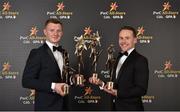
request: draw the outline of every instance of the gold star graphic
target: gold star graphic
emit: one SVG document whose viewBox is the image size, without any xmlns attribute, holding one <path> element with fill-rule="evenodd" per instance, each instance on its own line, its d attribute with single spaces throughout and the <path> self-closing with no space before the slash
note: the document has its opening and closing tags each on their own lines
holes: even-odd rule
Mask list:
<svg viewBox="0 0 180 112">
<path fill-rule="evenodd" d="M 9 2 L 5 3 L 3 5 L 3 11 L 9 11 L 11 6 L 9 3 Z"/>
<path fill-rule="evenodd" d="M 61 11 L 63 11 L 65 6 L 64 5 L 62 1 L 61 3 L 59 3 L 55 6 L 57 6 L 57 11 L 63 10 Z"/>
<path fill-rule="evenodd" d="M 143 27 L 138 27 L 138 28 L 137 32 L 138 30 L 137 36 L 142 35 L 144 34 L 144 30 L 145 31 Z"/>
<path fill-rule="evenodd" d="M 164 65 L 164 67 L 165 65 L 164 70 L 169 70 L 173 67 L 172 66 L 170 59 L 169 61 L 166 61 Z"/>
<path fill-rule="evenodd" d="M 87 87 L 85 88 L 85 92 L 84 96 L 89 94 L 90 96 L 91 94 L 93 90 L 92 91 L 91 87 Z"/>
<path fill-rule="evenodd" d="M 31 31 L 30 36 L 36 36 L 38 31 L 36 27 L 37 26 L 33 27 L 32 27 L 30 31 L 30 33 Z"/>
<path fill-rule="evenodd" d="M 9 71 L 11 66 L 8 61 L 6 64 L 6 61 L 3 65 L 3 71 L 2 69 L 3 73 L 5 71 Z"/>
<path fill-rule="evenodd" d="M 87 26 L 84 30 L 85 34 L 84 32 L 84 35 L 90 35 L 90 34 L 92 31 L 89 26 L 87 29 Z"/>
<path fill-rule="evenodd" d="M 169 2 L 165 2 L 163 5 L 163 11 L 167 11 L 166 10 L 168 11 L 170 9 L 171 5 L 170 6 Z"/>
<path fill-rule="evenodd" d="M 116 11 L 118 6 L 117 6 L 116 2 L 112 3 L 111 3 L 110 7 L 111 7 L 110 11 L 114 11 L 112 10 Z"/>
</svg>

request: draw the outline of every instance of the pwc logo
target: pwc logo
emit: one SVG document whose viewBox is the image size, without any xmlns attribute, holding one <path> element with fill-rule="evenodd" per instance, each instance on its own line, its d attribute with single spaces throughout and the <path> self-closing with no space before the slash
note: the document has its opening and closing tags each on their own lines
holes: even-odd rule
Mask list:
<svg viewBox="0 0 180 112">
<path fill-rule="evenodd" d="M 73 14 L 73 12 L 72 11 L 68 11 L 64 9 L 69 7 L 64 5 L 66 4 L 63 2 L 59 2 L 55 5 L 56 9 L 57 10 L 51 11 L 47 11 L 47 16 L 49 16 L 49 18 L 61 19 L 65 19 L 68 20 L 72 18 Z"/>
<path fill-rule="evenodd" d="M 2 10 L 0 12 L 0 20 L 3 19 L 9 19 L 13 20 L 16 19 L 19 14 L 19 12 L 17 11 L 12 11 L 12 6 L 9 1 L 7 2 L 3 2 L 2 5 Z"/>
<path fill-rule="evenodd" d="M 105 19 L 123 19 L 126 14 L 127 13 L 123 11 L 119 11 L 118 9 L 122 8 L 118 6 L 120 5 L 116 2 L 111 2 L 108 9 L 110 9 L 105 11 L 100 11 L 100 16 L 102 16 L 104 20 Z"/>
<path fill-rule="evenodd" d="M 176 19 L 179 13 L 178 11 L 174 11 L 173 8 L 173 4 L 171 4 L 168 0 L 167 2 L 163 2 L 161 6 L 161 9 L 157 11 L 153 11 L 153 15 L 155 15 L 156 19 Z"/>
<path fill-rule="evenodd" d="M 137 29 L 137 33 L 136 37 L 138 38 L 139 43 L 144 43 L 148 44 L 151 43 L 151 42 L 153 38 L 153 36 L 147 35 L 145 33 L 146 30 L 145 30 L 144 26 L 139 26 Z"/>
<path fill-rule="evenodd" d="M 38 33 L 39 31 L 37 26 L 35 25 L 31 27 L 30 27 L 28 32 L 30 33 L 24 36 L 20 36 L 19 38 L 21 42 L 22 41 L 23 44 L 43 44 L 45 41 L 46 37 L 44 36 L 39 36 Z"/>
<path fill-rule="evenodd" d="M 2 66 L 2 70 L 0 72 L 0 79 L 16 79 L 17 77 L 18 75 L 19 77 L 19 72 L 18 72 L 14 70 L 10 70 L 12 69 L 12 65 L 8 62 L 10 61 L 7 61 L 3 63 Z"/>
<path fill-rule="evenodd" d="M 171 60 L 169 58 L 167 61 L 166 59 L 163 65 L 163 69 L 158 70 L 154 70 L 154 74 L 157 75 L 158 78 L 178 78 L 180 74 L 180 70 L 175 69 L 173 68 L 173 64 Z"/>
</svg>

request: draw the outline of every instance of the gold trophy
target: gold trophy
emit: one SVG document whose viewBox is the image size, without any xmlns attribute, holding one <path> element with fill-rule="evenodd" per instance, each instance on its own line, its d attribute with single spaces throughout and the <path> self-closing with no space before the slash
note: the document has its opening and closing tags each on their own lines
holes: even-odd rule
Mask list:
<svg viewBox="0 0 180 112">
<path fill-rule="evenodd" d="M 82 65 L 84 69 L 83 56 L 83 51 L 86 50 L 87 50 L 87 48 L 85 44 L 85 42 L 82 35 L 81 36 L 76 45 L 75 55 L 77 56 L 78 60 L 78 74 L 77 74 L 73 77 L 71 82 L 72 82 L 76 85 L 83 86 L 85 81 L 84 77 L 81 73 L 81 65 Z"/>
<path fill-rule="evenodd" d="M 100 37 L 98 31 L 95 33 L 91 34 L 92 29 L 91 31 L 90 27 L 87 27 L 84 29 L 85 33 L 79 37 L 75 36 L 73 40 L 77 42 L 75 48 L 76 46 L 75 54 L 78 58 L 78 75 L 77 73 L 73 79 L 72 77 L 72 82 L 76 84 L 77 85 L 84 85 L 85 80 L 83 75 L 79 72 L 81 72 L 80 68 L 81 70 L 81 65 L 82 65 L 84 69 L 83 56 L 83 51 L 86 50 L 87 50 L 86 44 L 89 44 L 89 48 L 91 49 L 90 58 L 93 57 L 93 61 L 92 66 L 94 66 L 94 71 L 93 76 L 94 78 L 98 78 L 98 75 L 96 70 L 97 68 L 97 60 L 102 51 L 102 50 L 99 52 L 96 51 L 96 46 L 99 45 L 100 47 Z"/>
<path fill-rule="evenodd" d="M 113 73 L 114 71 L 115 59 L 113 53 L 115 52 L 114 45 L 113 44 L 109 44 L 111 45 L 107 48 L 108 56 L 106 63 L 106 69 L 108 69 L 110 74 L 110 81 L 107 82 L 107 89 L 109 89 L 109 90 L 114 88 L 114 82 L 112 80 Z"/>
<path fill-rule="evenodd" d="M 94 34 L 90 36 L 89 41 L 90 45 L 89 43 L 89 48 L 91 49 L 90 56 L 88 57 L 93 58 L 92 66 L 94 67 L 94 70 L 92 74 L 92 81 L 94 82 L 95 79 L 98 79 L 97 66 L 97 62 L 100 55 L 102 51 L 102 50 L 99 52 L 97 52 L 97 46 L 101 46 L 100 42 L 101 36 L 100 38 L 99 34 L 97 30 L 96 33 L 92 33 Z"/>
<path fill-rule="evenodd" d="M 69 94 L 69 87 L 68 82 L 70 70 L 68 69 L 70 68 L 69 65 L 69 53 L 68 55 L 67 51 L 64 50 L 63 53 L 63 63 L 64 61 L 63 72 L 64 76 L 62 78 L 65 83 L 66 83 L 63 87 L 63 91 L 65 95 Z"/>
</svg>

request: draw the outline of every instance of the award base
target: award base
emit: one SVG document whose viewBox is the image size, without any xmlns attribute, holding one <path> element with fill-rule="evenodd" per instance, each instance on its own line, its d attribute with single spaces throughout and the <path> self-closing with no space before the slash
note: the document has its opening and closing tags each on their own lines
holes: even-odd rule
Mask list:
<svg viewBox="0 0 180 112">
<path fill-rule="evenodd" d="M 109 90 L 114 88 L 114 82 L 110 81 L 108 82 L 107 83 L 107 89 L 109 89 Z"/>
<path fill-rule="evenodd" d="M 63 91 L 65 95 L 69 94 L 69 85 L 64 85 L 63 87 Z"/>
<path fill-rule="evenodd" d="M 71 77 L 71 81 L 74 85 L 79 86 L 84 86 L 84 84 L 85 80 L 83 75 L 81 74 L 76 74 L 75 76 Z"/>
</svg>

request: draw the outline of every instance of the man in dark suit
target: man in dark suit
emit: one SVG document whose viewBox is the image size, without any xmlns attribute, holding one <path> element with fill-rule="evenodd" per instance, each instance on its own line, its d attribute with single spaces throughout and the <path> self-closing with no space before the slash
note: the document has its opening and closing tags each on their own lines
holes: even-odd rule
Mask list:
<svg viewBox="0 0 180 112">
<path fill-rule="evenodd" d="M 148 62 L 146 58 L 138 53 L 135 49 L 135 44 L 137 43 L 136 30 L 132 27 L 128 26 L 124 26 L 126 27 L 121 28 L 119 34 L 119 45 L 121 49 L 121 51 L 118 56 L 116 60 L 116 62 L 113 76 L 114 88 L 112 89 L 107 89 L 107 85 L 103 84 L 105 83 L 99 79 L 95 78 L 89 78 L 89 81 L 94 84 L 100 85 L 100 87 L 103 87 L 103 90 L 112 95 L 113 99 L 112 101 L 113 103 L 113 110 L 140 110 L 138 111 L 144 110 L 141 97 L 145 95 L 147 91 L 148 85 L 149 73 Z"/>
<path fill-rule="evenodd" d="M 32 49 L 26 63 L 22 79 L 22 83 L 23 87 L 33 89 L 35 90 L 35 110 L 63 110 L 64 105 L 64 98 L 65 94 L 63 91 L 63 87 L 67 84 L 63 83 L 63 73 L 62 75 L 63 69 L 63 64 L 64 66 L 63 59 L 63 53 L 64 49 L 59 45 L 60 40 L 63 35 L 63 27 L 61 22 L 56 19 L 48 19 L 45 24 L 44 33 L 46 37 L 46 40 L 44 44 L 40 47 L 36 49 Z"/>
</svg>

